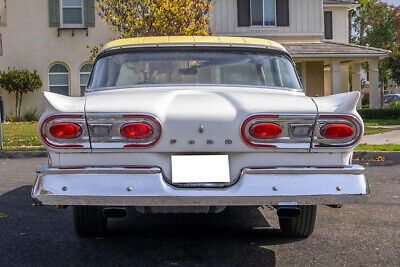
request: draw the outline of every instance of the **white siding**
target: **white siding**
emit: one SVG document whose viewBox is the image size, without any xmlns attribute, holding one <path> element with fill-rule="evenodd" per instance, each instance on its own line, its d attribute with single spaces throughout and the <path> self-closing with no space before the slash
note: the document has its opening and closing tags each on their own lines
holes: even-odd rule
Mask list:
<svg viewBox="0 0 400 267">
<path fill-rule="evenodd" d="M 263 36 L 268 37 L 274 36 L 291 38 L 296 37 L 303 37 L 315 36 L 322 39 L 323 33 L 323 7 L 322 0 L 289 0 L 290 20 L 290 26 L 286 27 L 238 27 L 237 8 L 237 0 L 215 0 L 214 8 L 212 10 L 212 26 L 215 30 L 217 35 Z"/>
</svg>

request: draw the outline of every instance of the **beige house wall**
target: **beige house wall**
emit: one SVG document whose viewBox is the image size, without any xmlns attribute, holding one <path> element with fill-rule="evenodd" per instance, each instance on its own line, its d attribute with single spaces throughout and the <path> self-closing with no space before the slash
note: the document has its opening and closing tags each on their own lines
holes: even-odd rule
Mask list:
<svg viewBox="0 0 400 267">
<path fill-rule="evenodd" d="M 349 22 L 348 11 L 349 11 L 348 7 L 329 7 L 325 6 L 323 11 L 332 11 L 333 33 L 333 39 L 328 41 L 331 41 L 343 43 L 349 43 Z"/>
<path fill-rule="evenodd" d="M 264 27 L 260 26 L 244 27 L 238 27 L 237 8 L 237 0 L 215 0 L 215 5 L 211 12 L 212 16 L 211 22 L 212 26 L 216 31 L 216 35 L 246 36 L 262 37 L 278 41 L 319 41 L 323 39 L 323 33 L 324 29 L 323 22 L 323 7 L 322 0 L 289 0 L 290 26 L 286 27 Z"/>
<path fill-rule="evenodd" d="M 0 56 L 0 70 L 7 70 L 8 68 L 27 69 L 31 71 L 37 69 L 43 83 L 42 90 L 25 96 L 23 100 L 23 110 L 36 109 L 40 112 L 43 108 L 43 95 L 42 91 L 48 91 L 48 70 L 53 63 L 60 62 L 64 64 L 69 68 L 70 96 L 80 96 L 79 77 L 80 66 L 89 60 L 89 49 L 85 48 L 85 45 L 93 46 L 97 44 L 106 42 L 113 37 L 112 33 L 99 17 L 96 18 L 96 27 L 89 28 L 87 37 L 86 30 L 75 30 L 75 36 L 72 36 L 72 30 L 63 30 L 58 38 L 57 33 L 57 28 L 49 27 L 48 1 L 42 0 L 12 0 L 7 2 L 7 26 L 0 26 L 0 32 L 3 40 L 3 56 Z M 6 113 L 11 113 L 14 109 L 14 95 L 9 95 L 4 89 L 2 92 L 5 102 Z"/>
<path fill-rule="evenodd" d="M 7 18 L 6 15 L 6 0 L 0 0 L 0 15 L 1 19 L 0 22 L 0 26 L 2 25 L 6 25 Z"/>
<path fill-rule="evenodd" d="M 324 94 L 324 61 L 310 61 L 305 63 L 306 65 L 305 70 L 306 68 L 306 76 L 307 84 L 305 89 L 308 96 L 323 96 Z"/>
</svg>

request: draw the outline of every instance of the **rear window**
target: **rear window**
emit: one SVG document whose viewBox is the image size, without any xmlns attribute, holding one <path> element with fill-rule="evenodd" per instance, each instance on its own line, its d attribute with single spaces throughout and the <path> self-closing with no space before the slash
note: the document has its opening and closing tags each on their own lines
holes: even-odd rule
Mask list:
<svg viewBox="0 0 400 267">
<path fill-rule="evenodd" d="M 199 51 L 195 50 L 163 51 L 158 50 L 142 52 L 128 52 L 113 54 L 100 58 L 95 64 L 89 85 L 89 89 L 102 89 L 124 87 L 159 85 L 193 84 L 198 85 L 232 85 L 270 87 L 282 89 L 294 89 L 301 90 L 301 86 L 295 69 L 290 59 L 284 56 L 264 53 L 215 51 Z"/>
</svg>

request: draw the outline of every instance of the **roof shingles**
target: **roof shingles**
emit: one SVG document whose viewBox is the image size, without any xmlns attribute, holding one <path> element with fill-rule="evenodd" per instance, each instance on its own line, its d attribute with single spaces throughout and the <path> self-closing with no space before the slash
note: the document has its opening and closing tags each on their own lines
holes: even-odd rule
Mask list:
<svg viewBox="0 0 400 267">
<path fill-rule="evenodd" d="M 371 47 L 361 46 L 350 44 L 339 43 L 328 41 L 324 41 L 316 43 L 289 43 L 283 44 L 289 52 L 293 57 L 304 57 L 311 56 L 309 57 L 322 56 L 330 57 L 343 56 L 355 57 L 362 56 L 372 56 L 383 57 L 388 55 L 391 51 Z"/>
</svg>

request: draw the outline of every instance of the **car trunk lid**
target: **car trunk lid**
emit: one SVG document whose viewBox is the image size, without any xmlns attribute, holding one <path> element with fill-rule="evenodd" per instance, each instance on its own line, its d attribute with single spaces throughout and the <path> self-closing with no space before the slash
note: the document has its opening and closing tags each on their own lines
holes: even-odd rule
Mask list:
<svg viewBox="0 0 400 267">
<path fill-rule="evenodd" d="M 256 114 L 271 114 L 278 115 L 277 120 L 284 122 L 284 134 L 289 135 L 289 122 L 300 124 L 313 124 L 317 113 L 317 109 L 312 99 L 299 92 L 271 89 L 232 87 L 217 88 L 219 87 L 193 86 L 178 86 L 174 87 L 131 88 L 95 92 L 87 94 L 85 110 L 89 126 L 93 151 L 99 151 L 125 148 L 129 151 L 136 150 L 167 152 L 236 152 L 253 151 L 254 147 L 247 145 L 243 140 L 241 133 L 242 123 L 250 116 Z M 140 115 L 153 116 L 159 120 L 162 130 L 162 134 L 158 143 L 149 147 L 126 147 L 122 141 L 114 137 L 119 134 L 118 127 L 127 122 L 120 118 L 127 115 Z M 259 149 L 296 149 L 309 150 L 311 138 L 311 134 L 296 145 L 285 136 L 279 141 L 280 145 L 262 147 Z M 98 125 L 106 125 L 114 122 L 118 122 L 114 130 L 109 131 L 109 136 L 96 136 L 94 129 Z"/>
</svg>

